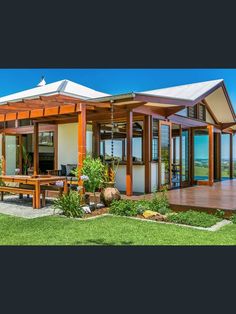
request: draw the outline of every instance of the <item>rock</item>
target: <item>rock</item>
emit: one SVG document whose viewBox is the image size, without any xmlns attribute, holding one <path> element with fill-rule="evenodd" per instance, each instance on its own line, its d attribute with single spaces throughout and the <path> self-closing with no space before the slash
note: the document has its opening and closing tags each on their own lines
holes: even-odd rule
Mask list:
<svg viewBox="0 0 236 314">
<path fill-rule="evenodd" d="M 101 200 L 105 205 L 106 206 L 110 206 L 111 202 L 114 200 L 120 200 L 121 198 L 120 192 L 119 192 L 117 188 L 113 187 L 108 187 L 104 189 L 103 189 L 101 193 Z"/>
<path fill-rule="evenodd" d="M 147 210 L 143 212 L 143 217 L 146 218 L 152 217 L 157 215 L 158 213 L 154 211 L 148 210 Z"/>
<path fill-rule="evenodd" d="M 91 211 L 89 206 L 82 206 L 83 211 L 86 213 L 91 213 Z"/>
</svg>

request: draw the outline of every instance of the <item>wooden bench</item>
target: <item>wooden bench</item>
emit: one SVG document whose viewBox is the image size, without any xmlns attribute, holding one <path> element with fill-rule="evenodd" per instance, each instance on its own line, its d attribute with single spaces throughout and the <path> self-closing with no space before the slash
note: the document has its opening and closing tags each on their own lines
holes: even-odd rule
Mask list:
<svg viewBox="0 0 236 314">
<path fill-rule="evenodd" d="M 20 194 L 19 195 L 20 197 L 24 195 L 32 195 L 33 197 L 33 203 L 32 201 L 33 208 L 36 208 L 36 199 L 35 197 L 36 193 L 33 187 L 31 188 L 18 187 L 0 186 L 1 200 L 2 202 L 4 199 L 4 193 Z M 41 191 L 42 197 L 42 207 L 44 207 L 46 202 L 45 199 L 45 191 Z"/>
</svg>

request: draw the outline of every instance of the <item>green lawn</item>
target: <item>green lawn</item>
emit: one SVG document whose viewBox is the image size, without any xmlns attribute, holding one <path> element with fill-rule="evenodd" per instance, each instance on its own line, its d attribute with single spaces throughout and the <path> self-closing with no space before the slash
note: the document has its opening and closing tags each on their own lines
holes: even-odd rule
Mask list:
<svg viewBox="0 0 236 314">
<path fill-rule="evenodd" d="M 122 217 L 101 217 L 94 220 L 80 221 L 72 219 L 54 216 L 34 219 L 30 220 L 26 219 L 12 217 L 4 215 L 0 215 L 0 245 L 236 245 L 236 224 L 232 225 L 226 226 L 216 232 L 202 231 L 178 226 L 138 221 Z"/>
</svg>

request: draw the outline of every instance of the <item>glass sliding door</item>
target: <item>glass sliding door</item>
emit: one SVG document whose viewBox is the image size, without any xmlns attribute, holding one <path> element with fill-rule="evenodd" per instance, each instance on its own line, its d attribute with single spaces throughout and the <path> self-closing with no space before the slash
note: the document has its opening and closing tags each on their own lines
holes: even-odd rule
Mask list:
<svg viewBox="0 0 236 314">
<path fill-rule="evenodd" d="M 171 132 L 172 130 L 171 149 L 171 161 L 172 181 L 172 187 L 180 187 L 181 183 L 181 162 L 180 158 L 181 154 L 181 129 L 180 125 L 172 123 Z"/>
<path fill-rule="evenodd" d="M 221 178 L 222 180 L 231 178 L 230 177 L 230 134 L 221 134 Z"/>
<path fill-rule="evenodd" d="M 182 161 L 182 185 L 184 186 L 189 185 L 189 130 L 185 129 L 187 130 L 182 130 L 182 148 L 181 146 L 182 152 L 182 157 L 181 155 Z"/>
<path fill-rule="evenodd" d="M 198 129 L 193 131 L 193 135 L 194 145 L 193 149 L 194 153 L 193 158 L 194 177 L 194 181 L 208 181 L 209 179 L 209 137 L 208 130 L 206 129 Z"/>
<path fill-rule="evenodd" d="M 162 186 L 166 186 L 171 187 L 171 123 L 162 121 L 160 121 L 160 128 L 159 126 L 160 132 L 159 155 L 159 188 Z"/>
<path fill-rule="evenodd" d="M 235 179 L 236 175 L 236 134 L 234 134 L 233 137 L 233 176 Z"/>
<path fill-rule="evenodd" d="M 14 175 L 16 172 L 16 170 L 19 166 L 19 161 L 18 163 L 19 157 L 19 150 L 18 141 L 16 136 L 8 135 L 5 136 L 6 154 L 6 175 Z"/>
</svg>

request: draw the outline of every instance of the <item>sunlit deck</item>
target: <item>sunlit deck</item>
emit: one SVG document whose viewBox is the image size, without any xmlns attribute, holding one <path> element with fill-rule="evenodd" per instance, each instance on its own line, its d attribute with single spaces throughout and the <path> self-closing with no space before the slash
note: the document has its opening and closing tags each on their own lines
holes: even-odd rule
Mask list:
<svg viewBox="0 0 236 314">
<path fill-rule="evenodd" d="M 229 214 L 236 212 L 236 179 L 232 180 L 227 180 L 215 183 L 213 186 L 195 186 L 186 188 L 170 190 L 167 193 L 171 208 L 174 210 L 183 210 L 192 209 L 208 211 L 210 212 L 218 209 L 223 210 Z M 143 196 L 133 196 L 132 199 L 150 198 L 151 194 Z"/>
</svg>

